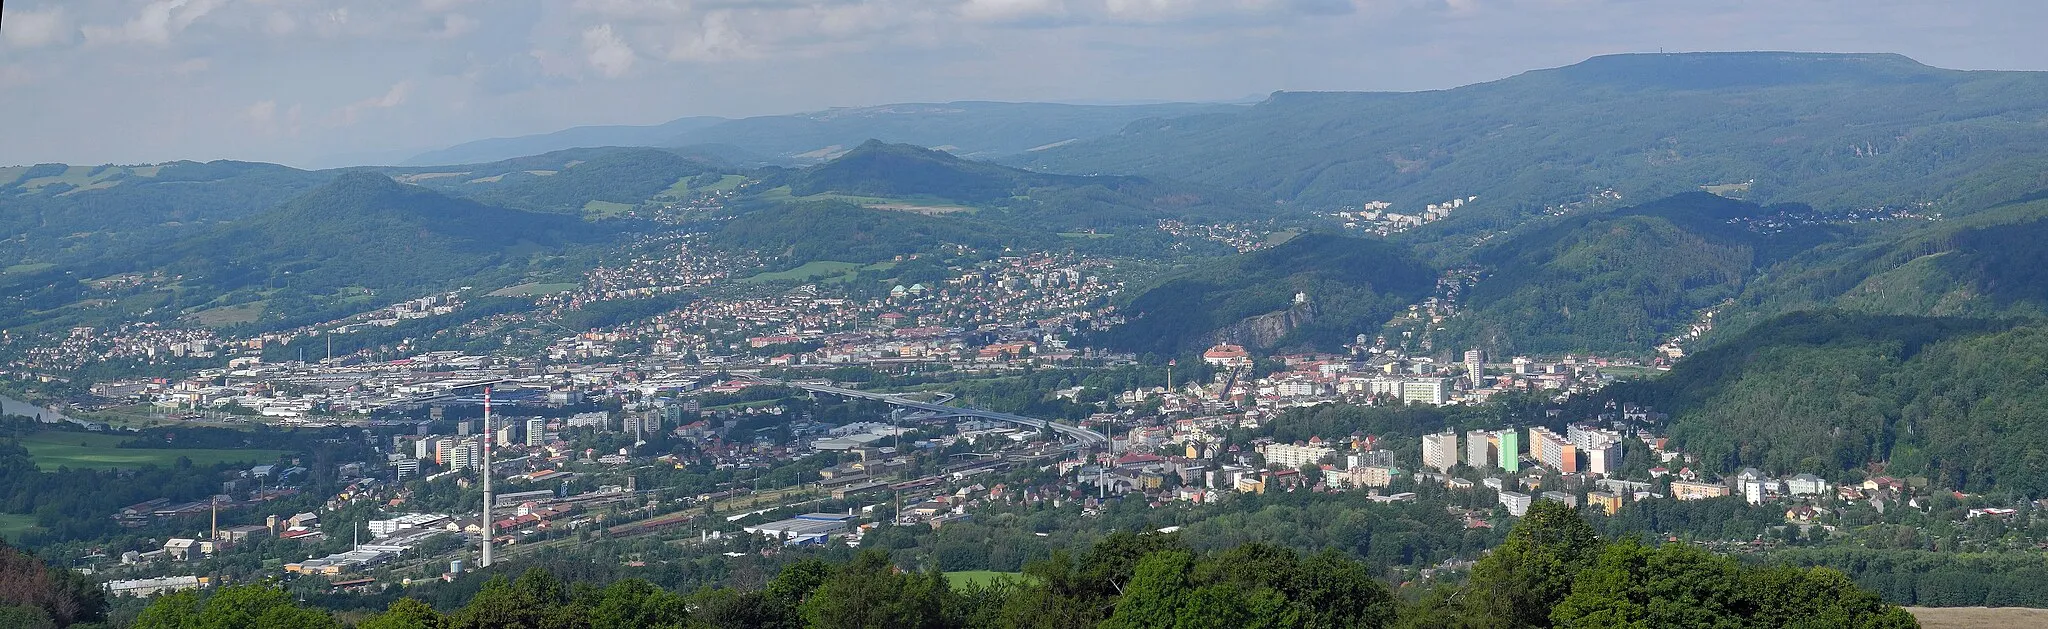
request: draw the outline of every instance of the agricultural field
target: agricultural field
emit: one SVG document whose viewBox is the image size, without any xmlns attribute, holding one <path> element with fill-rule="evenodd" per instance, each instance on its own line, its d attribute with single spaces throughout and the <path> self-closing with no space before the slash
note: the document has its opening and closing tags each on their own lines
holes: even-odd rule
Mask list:
<svg viewBox="0 0 2048 629">
<path fill-rule="evenodd" d="M 2048 626 L 2048 610 L 2024 608 L 1989 608 L 1981 607 L 1939 608 L 1907 607 L 1907 611 L 1913 614 L 1925 629 L 2003 629 L 2021 627 L 2039 627 Z"/>
<path fill-rule="evenodd" d="M 633 210 L 636 206 L 630 204 L 606 201 L 593 200 L 586 203 L 583 209 L 585 216 L 589 218 L 603 218 L 621 216 Z"/>
<path fill-rule="evenodd" d="M 259 300 L 247 303 L 211 308 L 189 314 L 185 317 L 203 326 L 214 327 L 254 322 L 260 319 L 267 305 L 266 301 Z"/>
<path fill-rule="evenodd" d="M 61 467 L 105 469 L 139 467 L 148 465 L 173 466 L 180 457 L 190 458 L 195 465 L 207 466 L 224 462 L 267 462 L 291 453 L 279 450 L 241 449 L 161 449 L 121 448 L 118 444 L 131 438 L 122 435 L 45 431 L 20 438 L 20 444 L 28 451 L 40 469 L 53 470 Z"/>
<path fill-rule="evenodd" d="M 681 178 L 676 182 L 657 196 L 679 199 L 685 199 L 694 193 L 707 192 L 721 192 L 733 190 L 746 181 L 746 176 L 729 174 L 721 177 L 719 181 L 702 187 L 693 187 L 689 182 L 697 177 L 695 175 Z"/>
<path fill-rule="evenodd" d="M 11 540 L 17 540 L 23 534 L 37 528 L 35 516 L 26 514 L 10 514 L 0 513 L 0 539 Z"/>
</svg>

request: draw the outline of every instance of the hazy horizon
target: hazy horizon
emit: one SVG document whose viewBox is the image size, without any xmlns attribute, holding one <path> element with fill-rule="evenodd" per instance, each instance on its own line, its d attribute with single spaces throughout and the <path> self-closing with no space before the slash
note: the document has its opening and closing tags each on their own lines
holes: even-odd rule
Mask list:
<svg viewBox="0 0 2048 629">
<path fill-rule="evenodd" d="M 964 0 L 929 3 L 883 0 L 673 2 L 654 0 L 379 0 L 327 3 L 304 0 L 16 0 L 0 20 L 0 116 L 39 123 L 11 130 L 0 163 L 118 163 L 235 159 L 314 167 L 386 161 L 475 140 L 545 133 L 578 126 L 655 124 L 687 116 L 746 117 L 909 102 L 1230 102 L 1282 90 L 1402 91 L 1450 88 L 1615 53 L 1772 50 L 1897 53 L 1940 68 L 2048 70 L 2048 49 L 2030 27 L 2048 21 L 2048 5 L 2012 0 L 1935 7 L 1907 1 L 1778 3 L 1718 0 L 1676 6 L 1630 0 Z"/>
</svg>

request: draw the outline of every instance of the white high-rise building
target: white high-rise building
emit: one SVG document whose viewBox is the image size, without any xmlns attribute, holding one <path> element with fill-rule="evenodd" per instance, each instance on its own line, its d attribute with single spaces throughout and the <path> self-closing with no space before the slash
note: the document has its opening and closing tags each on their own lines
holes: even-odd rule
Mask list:
<svg viewBox="0 0 2048 629">
<path fill-rule="evenodd" d="M 1491 439 L 1493 433 L 1483 430 L 1471 430 L 1466 433 L 1466 464 L 1476 469 L 1486 470 L 1497 466 L 1496 459 L 1495 447 Z"/>
<path fill-rule="evenodd" d="M 531 418 L 525 422 L 525 446 L 536 447 L 543 445 L 546 441 L 546 421 L 542 418 Z"/>
<path fill-rule="evenodd" d="M 1483 351 L 1478 349 L 1472 349 L 1464 352 L 1464 361 L 1471 384 L 1473 388 L 1483 388 L 1485 384 L 1484 368 L 1485 362 L 1485 356 Z"/>
<path fill-rule="evenodd" d="M 1440 472 L 1447 473 L 1458 464 L 1458 436 L 1456 432 L 1447 431 L 1442 433 L 1423 436 L 1423 445 L 1422 460 L 1425 467 L 1432 468 Z"/>
<path fill-rule="evenodd" d="M 463 441 L 451 448 L 448 466 L 452 470 L 465 470 L 481 467 L 483 454 L 482 444 L 477 440 L 473 438 Z"/>
<path fill-rule="evenodd" d="M 1401 386 L 1401 398 L 1408 403 L 1419 403 L 1439 406 L 1448 403 L 1450 386 L 1448 380 L 1441 378 L 1422 378 L 1403 382 Z"/>
</svg>

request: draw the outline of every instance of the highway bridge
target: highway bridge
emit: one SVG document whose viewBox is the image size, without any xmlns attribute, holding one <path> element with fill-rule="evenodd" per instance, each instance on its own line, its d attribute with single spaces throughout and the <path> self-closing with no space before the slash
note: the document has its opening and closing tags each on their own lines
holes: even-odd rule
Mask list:
<svg viewBox="0 0 2048 629">
<path fill-rule="evenodd" d="M 1041 430 L 1048 428 L 1062 436 L 1072 439 L 1075 444 L 1082 447 L 1108 446 L 1110 439 L 1100 433 L 1076 426 L 1013 414 L 954 406 L 911 399 L 902 395 L 871 392 L 826 385 L 762 380 L 767 383 L 776 384 L 811 392 L 880 401 L 896 406 L 948 416 L 970 417 L 1010 423 Z"/>
</svg>

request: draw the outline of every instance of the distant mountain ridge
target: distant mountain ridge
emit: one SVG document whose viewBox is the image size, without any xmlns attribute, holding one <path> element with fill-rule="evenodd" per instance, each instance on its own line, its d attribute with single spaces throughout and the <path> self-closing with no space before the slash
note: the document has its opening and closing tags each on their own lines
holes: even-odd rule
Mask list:
<svg viewBox="0 0 2048 629">
<path fill-rule="evenodd" d="M 1894 54 L 1687 53 L 1603 56 L 1574 65 L 1446 90 L 1405 93 L 1281 92 L 1243 111 L 1137 121 L 1115 134 L 1006 159 L 1038 171 L 1136 174 L 1206 182 L 1319 208 L 1383 199 L 1408 206 L 1479 194 L 1479 206 L 1454 216 L 1442 228 L 1486 222 L 1612 187 L 1629 199 L 1656 198 L 1705 185 L 1752 182 L 1750 198 L 1765 202 L 1800 201 L 1831 208 L 1867 207 L 1911 199 L 1971 210 L 2033 190 L 2048 158 L 2048 72 L 1963 72 L 1933 68 Z"/>
<path fill-rule="evenodd" d="M 651 126 L 578 127 L 547 134 L 476 141 L 418 155 L 404 163 L 413 166 L 488 162 L 563 149 L 608 146 L 676 147 L 694 145 L 725 145 L 785 162 L 814 162 L 836 157 L 870 138 L 929 147 L 944 147 L 963 156 L 991 157 L 1025 152 L 1050 144 L 1107 135 L 1136 120 L 1243 108 L 1237 105 L 1194 103 L 1127 105 L 1083 105 L 964 101 L 945 103 L 908 103 L 734 119 L 691 117 Z"/>
<path fill-rule="evenodd" d="M 574 127 L 544 134 L 478 140 L 420 154 L 404 161 L 403 166 L 421 166 L 486 163 L 568 149 L 622 146 L 668 146 L 672 140 L 688 132 L 726 122 L 725 118 L 706 116 L 680 118 L 656 125 L 619 125 Z"/>
</svg>

